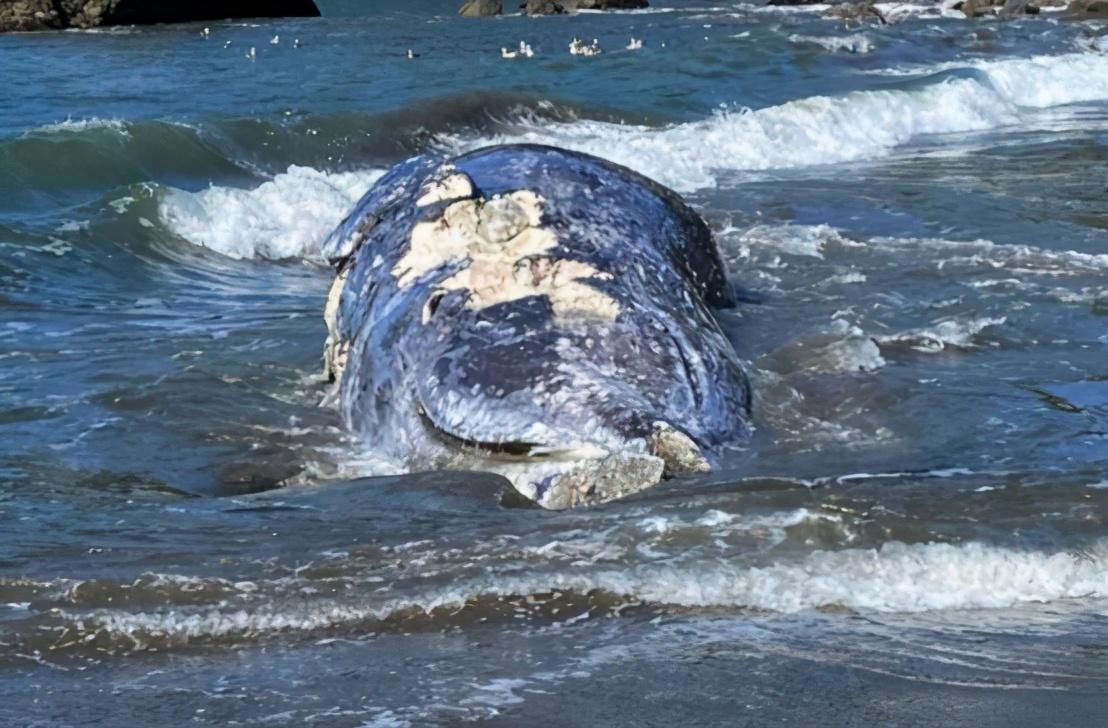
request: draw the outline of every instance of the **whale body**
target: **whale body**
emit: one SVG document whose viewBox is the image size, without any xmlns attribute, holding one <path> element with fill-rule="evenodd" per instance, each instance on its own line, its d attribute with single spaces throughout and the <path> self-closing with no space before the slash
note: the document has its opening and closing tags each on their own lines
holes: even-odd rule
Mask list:
<svg viewBox="0 0 1108 728">
<path fill-rule="evenodd" d="M 338 270 L 325 311 L 328 334 L 324 357 L 342 419 L 374 450 L 402 462 L 410 470 L 462 469 L 490 471 L 506 476 L 519 492 L 546 508 L 560 508 L 615 499 L 670 477 L 712 469 L 722 447 L 741 441 L 749 431 L 751 389 L 738 356 L 711 311 L 736 305 L 715 240 L 703 220 L 675 193 L 627 169 L 589 155 L 538 145 L 503 145 L 449 158 L 428 154 L 404 162 L 379 179 L 324 244 L 324 254 Z"/>
</svg>

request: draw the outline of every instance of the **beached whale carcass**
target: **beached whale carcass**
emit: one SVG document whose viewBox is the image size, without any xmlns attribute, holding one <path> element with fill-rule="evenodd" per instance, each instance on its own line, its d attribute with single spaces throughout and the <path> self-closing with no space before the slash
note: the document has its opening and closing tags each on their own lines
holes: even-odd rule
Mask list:
<svg viewBox="0 0 1108 728">
<path fill-rule="evenodd" d="M 736 302 L 708 226 L 675 193 L 623 167 L 583 154 L 531 144 L 488 147 L 450 160 L 428 154 L 402 163 L 377 182 L 325 243 L 324 253 L 339 270 L 325 310 L 329 335 L 324 355 L 344 421 L 376 450 L 403 461 L 411 470 L 454 469 L 487 470 L 505 475 L 522 494 L 551 509 L 608 500 L 645 488 L 668 476 L 709 470 L 720 447 L 741 439 L 748 430 L 750 390 L 738 357 L 709 310 Z"/>
</svg>

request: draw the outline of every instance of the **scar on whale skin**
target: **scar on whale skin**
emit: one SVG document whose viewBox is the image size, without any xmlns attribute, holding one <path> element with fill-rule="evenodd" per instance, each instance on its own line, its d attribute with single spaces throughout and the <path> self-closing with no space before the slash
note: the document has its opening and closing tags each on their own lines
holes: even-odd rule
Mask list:
<svg viewBox="0 0 1108 728">
<path fill-rule="evenodd" d="M 469 260 L 469 265 L 438 284 L 434 295 L 457 290 L 469 292 L 465 306 L 473 311 L 531 296 L 542 296 L 548 299 L 557 319 L 586 318 L 614 321 L 620 312 L 618 303 L 584 280 L 610 280 L 611 276 L 582 261 L 552 258 L 546 254 L 557 246 L 557 238 L 551 229 L 542 227 L 542 198 L 530 191 L 520 190 L 486 200 L 482 198 L 461 199 L 448 205 L 439 219 L 416 224 L 412 231 L 409 250 L 390 271 L 401 288 L 409 287 L 426 274 L 448 263 Z M 423 206 L 473 193 L 473 186 L 464 174 L 452 174 L 429 184 L 417 204 Z M 423 324 L 429 321 L 429 308 L 424 308 Z"/>
<path fill-rule="evenodd" d="M 345 268 L 336 276 L 329 291 L 324 310 L 324 318 L 328 331 L 324 352 L 325 374 L 332 381 L 337 381 L 345 368 L 349 352 L 350 342 L 340 336 L 339 331 L 338 318 L 342 292 L 349 274 L 349 269 Z"/>
</svg>

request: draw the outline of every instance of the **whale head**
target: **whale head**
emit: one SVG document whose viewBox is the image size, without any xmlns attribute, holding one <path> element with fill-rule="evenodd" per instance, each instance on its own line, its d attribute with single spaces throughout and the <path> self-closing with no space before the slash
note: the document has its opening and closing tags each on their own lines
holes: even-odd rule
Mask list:
<svg viewBox="0 0 1108 728">
<path fill-rule="evenodd" d="M 548 297 L 536 295 L 477 311 L 467 309 L 465 293 L 456 292 L 440 298 L 427 327 L 405 347 L 406 384 L 427 449 L 445 453 L 444 466 L 491 470 L 507 476 L 521 493 L 547 507 L 566 507 L 585 502 L 610 500 L 658 483 L 663 477 L 709 470 L 713 416 L 704 417 L 696 379 L 707 372 L 693 372 L 668 329 L 646 325 L 634 315 L 615 321 L 559 318 Z"/>
<path fill-rule="evenodd" d="M 610 500 L 654 485 L 665 477 L 709 470 L 717 446 L 744 429 L 750 391 L 736 356 L 702 299 L 663 249 L 617 217 L 629 211 L 582 201 L 573 186 L 511 185 L 482 190 L 466 172 L 444 165 L 395 198 L 404 202 L 401 214 L 376 216 L 371 235 L 403 242 L 388 255 L 361 255 L 337 277 L 328 308 L 328 365 L 340 381 L 340 406 L 350 427 L 398 454 L 413 471 L 446 468 L 484 470 L 503 474 L 524 495 L 549 509 Z M 667 207 L 639 194 L 657 208 L 633 209 L 644 200 L 629 196 L 626 203 L 662 235 L 681 236 L 683 227 L 666 219 Z"/>
</svg>

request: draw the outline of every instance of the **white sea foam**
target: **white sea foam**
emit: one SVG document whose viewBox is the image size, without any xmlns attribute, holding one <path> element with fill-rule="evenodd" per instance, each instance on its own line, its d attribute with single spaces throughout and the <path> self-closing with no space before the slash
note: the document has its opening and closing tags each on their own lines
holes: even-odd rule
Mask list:
<svg viewBox="0 0 1108 728">
<path fill-rule="evenodd" d="M 791 5 L 768 5 L 740 4 L 736 7 L 747 12 L 757 13 L 790 14 L 814 14 L 824 12 L 832 7 L 830 4 L 818 3 L 811 4 Z"/>
<path fill-rule="evenodd" d="M 1000 244 L 984 239 L 962 240 L 916 237 L 876 237 L 865 239 L 853 239 L 842 231 L 827 225 L 785 225 L 757 225 L 747 229 L 728 228 L 718 233 L 722 249 L 731 261 L 746 259 L 765 251 L 787 255 L 822 259 L 847 249 L 867 249 L 892 252 L 896 254 L 910 253 L 944 269 L 962 265 L 1005 271 L 1012 274 L 1058 278 L 1073 276 L 1099 275 L 1108 268 L 1108 253 L 1087 253 L 1071 250 L 1054 250 L 1026 245 Z"/>
<path fill-rule="evenodd" d="M 984 329 L 1006 323 L 1006 317 L 973 317 L 971 318 L 953 318 L 937 322 L 933 326 L 876 337 L 877 341 L 882 345 L 900 344 L 907 345 L 918 351 L 932 353 L 952 348 L 957 349 L 972 348 L 975 344 L 975 339 Z"/>
<path fill-rule="evenodd" d="M 887 362 L 882 356 L 878 344 L 859 327 L 836 320 L 836 324 L 844 324 L 841 338 L 815 350 L 812 354 L 808 364 L 812 370 L 827 372 L 874 372 L 884 367 Z"/>
<path fill-rule="evenodd" d="M 838 230 L 828 225 L 804 225 L 786 224 L 784 225 L 758 225 L 741 232 L 733 228 L 722 231 L 719 236 L 726 241 L 724 246 L 727 251 L 742 257 L 746 257 L 761 249 L 768 249 L 792 256 L 823 258 L 825 250 L 829 245 L 840 248 L 855 247 L 863 247 L 864 245 L 845 236 Z M 739 233 L 732 239 L 733 233 Z"/>
<path fill-rule="evenodd" d="M 522 141 L 553 144 L 592 153 L 626 165 L 679 190 L 690 191 L 715 185 L 721 172 L 791 168 L 882 158 L 899 146 L 923 135 L 989 130 L 1022 122 L 1026 110 L 1108 98 L 1108 56 L 1076 53 L 1055 56 L 965 64 L 979 71 L 975 78 L 943 78 L 912 89 L 858 91 L 841 97 L 811 97 L 757 110 L 723 111 L 703 120 L 659 128 L 588 121 L 533 125 L 515 133 L 489 138 L 455 138 L 446 140 L 466 150 L 494 143 Z M 914 70 L 916 74 L 934 72 L 938 68 Z"/>
<path fill-rule="evenodd" d="M 912 17 L 932 19 L 939 18 L 955 18 L 960 19 L 965 16 L 959 11 L 953 11 L 941 4 L 923 3 L 878 2 L 875 6 L 889 22 L 893 23 L 902 21 Z"/>
<path fill-rule="evenodd" d="M 1015 550 L 973 543 L 961 545 L 888 543 L 879 549 L 814 552 L 798 563 L 747 569 L 716 563 L 686 574 L 684 569 L 656 569 L 607 574 L 599 580 L 601 588 L 652 601 L 690 606 L 744 606 L 788 612 L 833 605 L 880 612 L 997 608 L 1011 607 L 1025 602 L 1045 602 L 1068 598 L 1108 596 L 1108 561 L 1103 545 L 1092 555 Z"/>
<path fill-rule="evenodd" d="M 1082 51 L 1097 53 L 1108 53 L 1108 35 L 1102 35 L 1098 37 L 1080 36 L 1074 40 L 1074 46 L 1078 49 Z"/>
<path fill-rule="evenodd" d="M 152 639 L 178 643 L 201 639 L 256 636 L 276 632 L 313 631 L 389 617 L 402 611 L 459 607 L 479 596 L 546 594 L 556 590 L 583 593 L 598 589 L 645 602 L 693 607 L 755 608 L 787 613 L 832 606 L 875 612 L 924 612 L 940 610 L 997 609 L 1069 599 L 1108 597 L 1108 543 L 1096 543 L 1079 554 L 1017 549 L 981 544 L 905 544 L 892 541 L 879 548 L 814 552 L 797 561 L 754 567 L 716 560 L 687 563 L 653 563 L 631 568 L 496 574 L 449 584 L 418 596 L 354 603 L 323 600 L 287 604 L 277 610 L 267 605 L 237 610 L 212 607 L 181 607 L 171 611 L 136 613 L 115 609 L 68 615 L 86 629 L 134 640 L 139 646 Z"/>
<path fill-rule="evenodd" d="M 274 259 L 317 256 L 322 242 L 383 172 L 376 170 L 341 173 L 326 173 L 308 167 L 290 166 L 288 171 L 253 189 L 214 186 L 198 192 L 170 189 L 159 204 L 159 215 L 163 223 L 173 232 L 195 244 L 204 246 L 233 258 L 259 258 Z"/>
<path fill-rule="evenodd" d="M 70 117 L 63 121 L 38 127 L 29 131 L 24 135 L 39 134 L 76 133 L 96 129 L 104 129 L 113 131 L 125 136 L 129 136 L 127 125 L 124 121 L 113 119 L 104 119 L 96 117 L 75 120 Z"/>
<path fill-rule="evenodd" d="M 1004 270 L 1014 274 L 1056 277 L 1096 274 L 1108 269 L 1108 254 L 1090 253 L 1068 250 L 1052 250 L 1026 245 L 997 244 L 987 240 L 957 241 L 934 238 L 873 238 L 868 241 L 868 245 L 896 250 L 924 250 L 942 257 L 938 264 L 941 269 L 959 265 L 969 265 Z"/>
<path fill-rule="evenodd" d="M 789 36 L 790 42 L 800 45 L 815 45 L 832 52 L 844 52 L 858 54 L 865 54 L 872 51 L 877 47 L 865 32 L 842 36 L 813 36 L 794 34 Z"/>
</svg>

